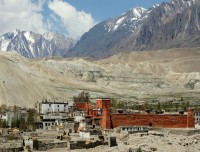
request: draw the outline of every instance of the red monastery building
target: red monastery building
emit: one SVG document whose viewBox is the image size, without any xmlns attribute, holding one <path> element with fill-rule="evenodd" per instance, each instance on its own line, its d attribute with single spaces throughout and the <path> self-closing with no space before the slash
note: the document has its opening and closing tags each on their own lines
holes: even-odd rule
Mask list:
<svg viewBox="0 0 200 152">
<path fill-rule="evenodd" d="M 92 106 L 87 103 L 83 109 L 87 111 L 87 115 L 88 115 L 94 118 L 100 118 L 100 123 L 103 129 L 110 129 L 115 128 L 121 126 L 147 126 L 161 128 L 194 128 L 195 124 L 194 113 L 195 112 L 191 109 L 188 110 L 187 114 L 157 114 L 147 113 L 119 114 L 115 114 L 110 112 L 111 110 L 111 106 L 110 99 L 106 98 L 101 98 L 103 99 L 97 99 L 96 102 L 96 109 L 92 108 Z"/>
</svg>

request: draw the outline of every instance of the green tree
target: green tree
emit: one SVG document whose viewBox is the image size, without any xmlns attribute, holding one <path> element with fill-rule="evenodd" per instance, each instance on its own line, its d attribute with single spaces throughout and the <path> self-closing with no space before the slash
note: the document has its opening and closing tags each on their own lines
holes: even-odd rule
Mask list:
<svg viewBox="0 0 200 152">
<path fill-rule="evenodd" d="M 181 104 L 181 108 L 185 111 L 189 108 L 189 102 L 185 103 L 187 102 L 182 102 Z"/>
<path fill-rule="evenodd" d="M 142 152 L 142 149 L 139 147 L 136 152 Z"/>
<path fill-rule="evenodd" d="M 157 110 L 160 111 L 161 111 L 161 105 L 159 101 L 157 105 Z"/>
<path fill-rule="evenodd" d="M 144 110 L 149 109 L 150 109 L 150 104 L 149 106 L 148 102 L 145 102 L 143 106 L 144 108 Z"/>
<path fill-rule="evenodd" d="M 19 129 L 22 130 L 23 130 L 27 129 L 25 119 L 23 118 L 21 118 L 19 125 Z"/>
<path fill-rule="evenodd" d="M 1 128 L 5 128 L 6 126 L 6 120 L 0 120 L 0 126 Z"/>
<path fill-rule="evenodd" d="M 3 120 L 3 122 L 2 127 L 5 128 L 6 128 L 6 120 Z"/>
<path fill-rule="evenodd" d="M 11 126 L 12 128 L 17 127 L 17 119 L 13 118 L 11 122 Z"/>
<path fill-rule="evenodd" d="M 18 112 L 19 110 L 17 106 L 15 105 L 14 104 L 13 111 L 14 112 Z"/>
<path fill-rule="evenodd" d="M 78 95 L 73 97 L 74 102 L 90 102 L 90 98 L 89 100 L 90 96 L 89 92 L 86 92 L 82 91 L 82 92 L 78 94 Z"/>
<path fill-rule="evenodd" d="M 5 112 L 9 109 L 8 108 L 6 104 L 2 104 L 1 107 L 1 112 Z"/>
<path fill-rule="evenodd" d="M 117 107 L 117 101 L 115 99 L 111 99 L 111 108 L 112 106 L 115 110 Z"/>
<path fill-rule="evenodd" d="M 36 129 L 34 124 L 36 115 L 37 114 L 35 110 L 33 109 L 29 109 L 28 113 L 27 122 L 27 128 L 31 130 L 35 130 Z"/>
<path fill-rule="evenodd" d="M 34 109 L 29 109 L 28 113 L 27 122 L 28 123 L 33 123 L 34 121 L 34 119 L 36 112 Z"/>
</svg>

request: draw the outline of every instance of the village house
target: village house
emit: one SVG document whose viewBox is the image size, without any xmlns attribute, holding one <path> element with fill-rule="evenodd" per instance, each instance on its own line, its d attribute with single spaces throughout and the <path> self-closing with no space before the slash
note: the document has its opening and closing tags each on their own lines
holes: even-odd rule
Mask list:
<svg viewBox="0 0 200 152">
<path fill-rule="evenodd" d="M 56 113 L 65 113 L 69 112 L 69 107 L 68 102 L 63 102 L 65 101 L 61 102 L 54 102 L 56 101 L 52 102 L 48 102 L 47 101 L 43 102 L 39 102 L 37 108 L 37 109 L 40 115 L 41 114 Z"/>
<path fill-rule="evenodd" d="M 196 111 L 194 112 L 195 124 L 199 124 L 200 122 L 200 112 L 198 111 Z"/>
</svg>

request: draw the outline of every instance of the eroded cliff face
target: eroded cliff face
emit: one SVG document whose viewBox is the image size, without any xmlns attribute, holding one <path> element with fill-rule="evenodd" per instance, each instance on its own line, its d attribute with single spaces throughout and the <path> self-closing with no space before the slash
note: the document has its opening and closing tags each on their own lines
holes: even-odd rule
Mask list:
<svg viewBox="0 0 200 152">
<path fill-rule="evenodd" d="M 24 58 L 13 52 L 13 53 L 0 52 L 0 71 L 1 69 L 0 78 L 0 103 L 23 105 L 34 105 L 34 102 L 43 98 L 53 98 L 62 100 L 71 99 L 82 90 L 89 91 L 93 98 L 101 96 L 108 97 L 113 97 L 121 100 L 140 101 L 144 99 L 158 98 L 185 97 L 193 96 L 195 99 L 200 89 L 200 67 L 198 66 L 200 62 L 200 55 L 199 47 L 195 49 L 184 49 L 172 50 L 145 52 L 123 53 L 104 60 L 95 61 L 91 59 L 85 59 L 77 58 L 71 59 L 53 58 L 38 60 L 31 60 Z"/>
</svg>

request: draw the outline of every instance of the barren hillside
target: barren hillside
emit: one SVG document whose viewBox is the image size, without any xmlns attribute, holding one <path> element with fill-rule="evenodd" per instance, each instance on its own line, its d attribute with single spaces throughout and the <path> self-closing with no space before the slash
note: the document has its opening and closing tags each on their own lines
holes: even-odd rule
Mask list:
<svg viewBox="0 0 200 152">
<path fill-rule="evenodd" d="M 196 48 L 194 49 L 177 49 L 161 51 L 143 52 L 123 53 L 104 60 L 95 61 L 90 59 L 85 59 L 77 58 L 71 59 L 53 58 L 37 60 L 29 60 L 13 52 L 8 53 L 4 52 L 0 52 L 0 102 L 8 104 L 29 105 L 34 105 L 34 102 L 43 98 L 53 98 L 61 100 L 70 99 L 79 92 L 83 90 L 89 91 L 92 97 L 104 96 L 117 98 L 121 100 L 125 100 L 138 101 L 149 98 L 159 98 L 163 97 L 167 98 L 184 96 L 182 97 L 193 97 L 198 99 L 198 93 L 200 90 L 200 48 Z"/>
</svg>

